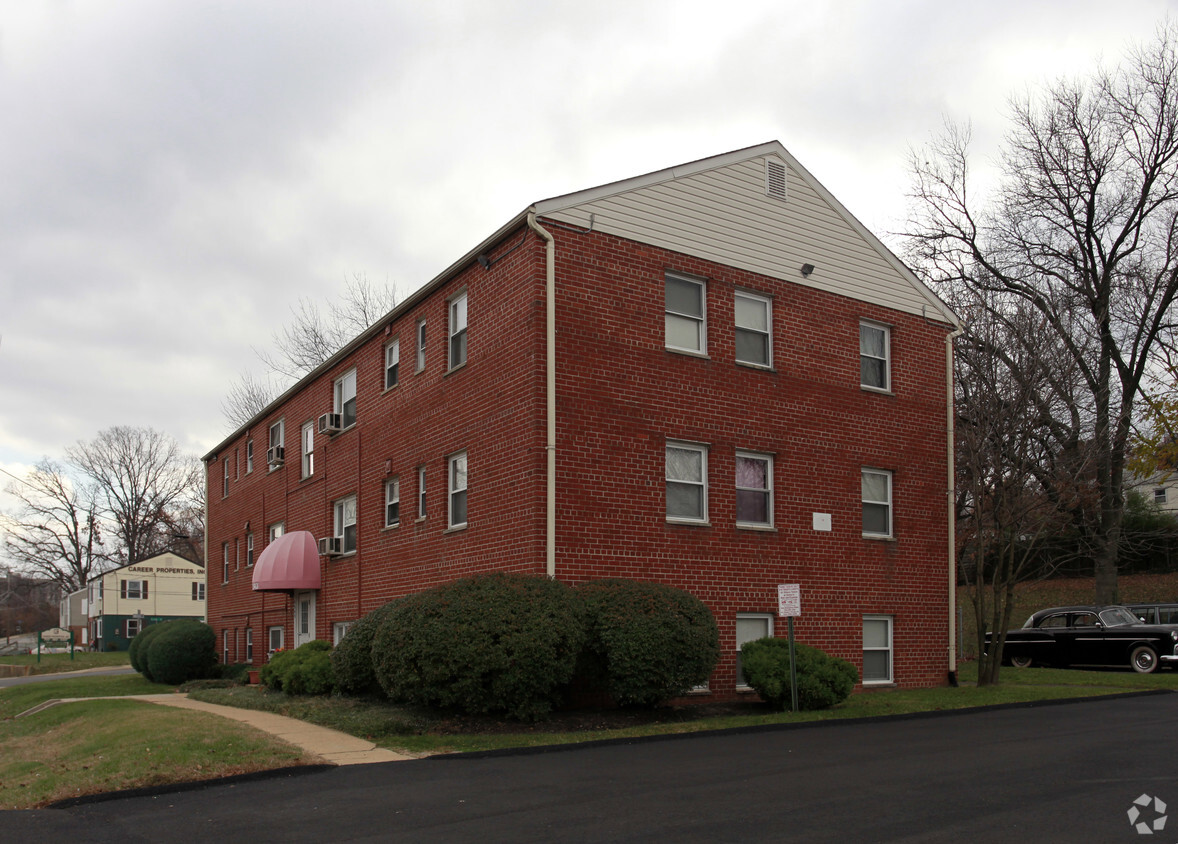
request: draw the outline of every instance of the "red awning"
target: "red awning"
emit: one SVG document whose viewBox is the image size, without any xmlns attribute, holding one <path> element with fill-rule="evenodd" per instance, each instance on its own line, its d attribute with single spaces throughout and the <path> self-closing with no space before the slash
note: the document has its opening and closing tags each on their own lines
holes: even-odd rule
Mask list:
<svg viewBox="0 0 1178 844">
<path fill-rule="evenodd" d="M 261 554 L 254 569 L 252 583 L 254 591 L 277 591 L 321 589 L 320 559 L 317 544 L 311 532 L 297 531 L 279 537 L 269 544 Z"/>
</svg>

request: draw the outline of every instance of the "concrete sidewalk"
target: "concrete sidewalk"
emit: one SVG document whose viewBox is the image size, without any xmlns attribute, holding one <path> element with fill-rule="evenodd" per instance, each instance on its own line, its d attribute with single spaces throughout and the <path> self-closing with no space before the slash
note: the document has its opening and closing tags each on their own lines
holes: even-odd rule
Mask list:
<svg viewBox="0 0 1178 844">
<path fill-rule="evenodd" d="M 372 742 L 338 731 L 310 724 L 300 720 L 267 712 L 220 705 L 194 700 L 179 692 L 162 694 L 127 696 L 115 698 L 143 701 L 167 706 L 205 712 L 239 721 L 301 748 L 331 764 L 347 765 L 409 760 L 415 758 L 378 747 Z M 28 715 L 53 705 L 97 698 L 75 698 L 49 701 L 21 715 Z"/>
</svg>

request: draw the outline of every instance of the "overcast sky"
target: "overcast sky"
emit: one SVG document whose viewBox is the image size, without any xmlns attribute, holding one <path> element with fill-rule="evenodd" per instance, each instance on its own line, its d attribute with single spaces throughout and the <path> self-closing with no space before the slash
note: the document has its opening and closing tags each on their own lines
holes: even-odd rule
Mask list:
<svg viewBox="0 0 1178 844">
<path fill-rule="evenodd" d="M 262 372 L 251 346 L 266 345 L 299 297 L 332 298 L 354 274 L 394 286 L 403 298 L 534 201 L 776 138 L 866 224 L 884 239 L 904 226 L 907 150 L 925 142 L 947 116 L 972 121 L 978 155 L 992 153 L 1004 130 L 1007 97 L 1060 76 L 1088 73 L 1099 59 L 1115 64 L 1130 41 L 1148 40 L 1176 1 L 1109 1 L 773 0 L 766 2 L 437 0 L 433 2 L 188 0 L 0 0 L 0 470 L 22 475 L 32 463 L 114 424 L 148 425 L 172 434 L 187 450 L 203 455 L 227 433 L 220 400 L 239 372 Z"/>
</svg>

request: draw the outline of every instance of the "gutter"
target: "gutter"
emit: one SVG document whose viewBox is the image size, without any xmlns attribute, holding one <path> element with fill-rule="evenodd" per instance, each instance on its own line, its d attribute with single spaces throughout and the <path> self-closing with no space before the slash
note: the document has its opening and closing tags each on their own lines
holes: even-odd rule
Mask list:
<svg viewBox="0 0 1178 844">
<path fill-rule="evenodd" d="M 954 504 L 955 500 L 955 446 L 954 341 L 964 333 L 965 328 L 959 323 L 957 328 L 946 335 L 946 376 L 947 448 L 948 482 L 947 486 L 948 550 L 948 612 L 949 616 L 948 659 L 948 679 L 951 686 L 957 686 L 957 636 L 956 573 L 956 546 Z"/>
<path fill-rule="evenodd" d="M 535 212 L 529 211 L 526 222 L 546 243 L 545 297 L 546 301 L 546 386 L 546 474 L 545 551 L 546 573 L 550 579 L 555 579 L 556 573 L 555 552 L 556 470 L 556 379 L 555 374 L 556 360 L 555 337 L 555 245 L 553 236 L 537 223 Z"/>
</svg>

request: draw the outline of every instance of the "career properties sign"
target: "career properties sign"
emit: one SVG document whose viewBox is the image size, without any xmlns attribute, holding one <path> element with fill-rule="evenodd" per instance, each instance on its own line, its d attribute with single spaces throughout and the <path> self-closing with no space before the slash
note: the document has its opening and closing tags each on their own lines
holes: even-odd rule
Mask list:
<svg viewBox="0 0 1178 844">
<path fill-rule="evenodd" d="M 800 584 L 783 584 L 778 586 L 778 616 L 788 618 L 799 617 L 801 613 L 800 608 Z"/>
</svg>

